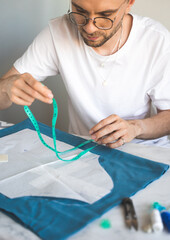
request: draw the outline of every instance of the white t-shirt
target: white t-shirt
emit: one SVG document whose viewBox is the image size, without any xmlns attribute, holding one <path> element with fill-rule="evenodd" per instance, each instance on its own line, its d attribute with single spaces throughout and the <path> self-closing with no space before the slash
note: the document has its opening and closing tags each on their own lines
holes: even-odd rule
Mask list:
<svg viewBox="0 0 170 240">
<path fill-rule="evenodd" d="M 70 123 L 69 132 L 85 136 L 89 135 L 89 129 L 103 119 L 112 114 L 116 114 L 125 119 L 142 119 L 150 116 L 151 101 L 157 109 L 164 110 L 170 109 L 170 33 L 161 24 L 150 19 L 133 15 L 133 25 L 128 39 L 124 46 L 115 54 L 109 57 L 99 55 L 90 47 L 85 44 L 82 39 L 75 26 L 68 19 L 67 14 L 50 21 L 48 27 L 39 34 L 22 57 L 15 62 L 14 67 L 21 73 L 28 72 L 37 80 L 42 81 L 48 76 L 60 74 L 66 87 L 69 97 L 69 119 Z M 108 84 L 102 84 L 106 78 Z"/>
</svg>

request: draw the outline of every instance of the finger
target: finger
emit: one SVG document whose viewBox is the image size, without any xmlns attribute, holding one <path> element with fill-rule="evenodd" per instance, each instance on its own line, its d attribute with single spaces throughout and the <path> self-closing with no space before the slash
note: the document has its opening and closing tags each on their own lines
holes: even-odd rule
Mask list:
<svg viewBox="0 0 170 240">
<path fill-rule="evenodd" d="M 28 105 L 32 104 L 35 99 L 39 99 L 39 100 L 44 102 L 47 103 L 51 104 L 52 103 L 52 99 L 46 98 L 42 96 L 37 92 L 34 90 L 27 84 L 23 81 L 18 80 L 15 84 L 11 90 L 11 95 L 12 93 L 11 100 L 14 102 L 13 98 L 15 95 L 21 99 L 23 99 L 25 101 L 31 103 Z"/>
<path fill-rule="evenodd" d="M 24 75 L 25 81 L 26 83 L 38 93 L 37 96 L 39 100 L 43 100 L 48 99 L 46 98 L 52 99 L 53 97 L 52 91 L 38 81 L 34 79 L 30 74 L 29 78 L 27 74 Z"/>
<path fill-rule="evenodd" d="M 24 105 L 29 106 L 33 103 L 31 102 L 30 102 L 20 98 L 21 97 L 15 96 L 13 96 L 13 100 L 12 100 L 15 104 L 19 105 L 23 105 L 24 107 Z"/>
<path fill-rule="evenodd" d="M 33 78 L 30 74 L 26 73 L 25 74 L 21 74 L 20 76 L 17 75 L 13 81 L 13 85 L 11 89 L 12 92 L 14 90 L 12 89 L 18 88 L 23 91 L 27 94 L 28 94 L 32 97 L 37 99 L 46 103 L 52 103 L 53 94 L 52 94 L 51 90 L 50 90 L 45 86 L 44 86 L 39 82 Z M 44 91 L 44 93 L 48 96 L 41 95 L 34 87 L 35 83 L 36 84 L 36 88 L 40 88 L 40 93 Z M 41 89 L 45 89 L 43 91 Z"/>
<path fill-rule="evenodd" d="M 122 137 L 126 134 L 126 130 L 125 129 L 121 129 L 121 130 L 116 131 L 103 138 L 99 139 L 97 142 L 100 144 L 108 144 L 112 143 L 116 141 Z"/>
<path fill-rule="evenodd" d="M 91 134 L 95 133 L 96 132 L 101 129 L 107 125 L 108 125 L 116 121 L 119 117 L 118 116 L 113 114 L 114 115 L 111 115 L 108 117 L 102 120 L 92 128 L 91 129 L 89 132 Z"/>
<path fill-rule="evenodd" d="M 14 102 L 16 98 L 14 97 L 17 97 L 17 100 L 19 98 L 24 101 L 26 102 L 33 103 L 33 101 L 36 99 L 28 94 L 27 95 L 27 91 L 30 92 L 27 90 L 26 92 L 18 88 L 14 87 L 13 87 L 11 91 L 12 95 L 11 98 L 12 102 Z M 27 86 L 26 88 L 28 88 Z"/>
<path fill-rule="evenodd" d="M 43 102 L 51 104 L 52 102 L 53 95 L 52 94 L 52 98 L 49 98 L 42 95 L 38 92 L 33 89 L 28 85 L 24 88 L 24 92 L 28 95 L 34 98 L 35 99 L 37 99 Z"/>
<path fill-rule="evenodd" d="M 122 121 L 117 121 L 111 124 L 107 125 L 93 134 L 92 135 L 91 137 L 96 141 L 97 141 L 108 136 L 109 135 L 114 132 L 116 132 L 122 128 Z"/>
<path fill-rule="evenodd" d="M 123 139 L 121 138 L 116 141 L 117 142 L 107 144 L 108 147 L 113 148 L 117 148 L 122 146 L 125 142 L 126 141 L 121 140 Z M 123 138 L 124 139 L 124 136 Z"/>
</svg>

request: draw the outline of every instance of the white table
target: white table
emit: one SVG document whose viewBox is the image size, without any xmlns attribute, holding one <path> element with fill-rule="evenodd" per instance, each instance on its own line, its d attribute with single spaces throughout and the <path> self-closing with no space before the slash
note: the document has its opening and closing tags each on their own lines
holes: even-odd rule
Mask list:
<svg viewBox="0 0 170 240">
<path fill-rule="evenodd" d="M 142 229 L 147 223 L 149 220 L 150 207 L 152 203 L 156 201 L 163 205 L 170 207 L 170 170 L 168 170 L 162 177 L 154 182 L 148 186 L 143 190 L 139 191 L 136 195 L 132 197 L 137 215 L 138 218 L 139 228 L 138 232 L 133 229 L 130 230 L 126 227 L 124 219 L 124 212 L 122 206 L 118 206 L 114 208 L 101 217 L 101 218 L 94 221 L 82 230 L 77 233 L 69 238 L 69 240 L 101 240 L 105 239 L 109 240 L 113 239 L 120 240 L 129 240 L 133 239 L 140 240 L 146 239 L 147 240 L 159 239 L 164 240 L 169 239 L 170 236 L 168 232 L 164 231 L 158 234 L 152 233 L 147 235 Z M 32 232 L 13 221 L 12 219 L 1 213 L 0 214 L 0 240 L 10 240 L 8 239 L 16 240 L 36 240 L 40 239 Z M 154 147 L 137 144 L 128 143 L 124 145 L 120 150 L 156 161 L 165 163 L 170 164 L 170 149 L 168 148 Z M 109 219 L 111 223 L 112 227 L 109 229 L 104 229 L 100 227 L 100 223 L 102 219 Z"/>
</svg>

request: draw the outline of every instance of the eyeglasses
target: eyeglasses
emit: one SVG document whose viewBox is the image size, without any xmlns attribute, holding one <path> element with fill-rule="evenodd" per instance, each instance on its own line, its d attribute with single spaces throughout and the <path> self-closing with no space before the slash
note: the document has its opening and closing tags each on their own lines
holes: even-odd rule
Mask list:
<svg viewBox="0 0 170 240">
<path fill-rule="evenodd" d="M 84 15 L 80 13 L 74 12 L 68 12 L 69 18 L 72 23 L 78 26 L 86 26 L 84 25 L 88 24 L 89 20 L 92 20 L 94 25 L 99 29 L 104 30 L 108 30 L 112 28 L 114 23 L 121 8 L 126 1 L 125 0 L 117 10 L 117 13 L 113 20 L 109 18 L 105 17 L 101 17 L 89 18 Z"/>
</svg>

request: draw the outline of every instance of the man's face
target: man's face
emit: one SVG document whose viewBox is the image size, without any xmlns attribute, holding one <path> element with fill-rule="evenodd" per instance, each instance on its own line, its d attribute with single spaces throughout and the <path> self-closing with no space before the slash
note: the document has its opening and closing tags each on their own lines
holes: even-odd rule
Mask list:
<svg viewBox="0 0 170 240">
<path fill-rule="evenodd" d="M 121 25 L 121 21 L 125 13 L 125 11 L 128 5 L 126 0 L 85 0 L 87 1 L 81 0 L 72 0 L 72 11 L 75 12 L 80 13 L 84 15 L 88 18 L 101 17 L 106 17 L 115 20 L 111 29 L 107 30 L 102 30 L 97 28 L 94 24 L 92 20 L 91 20 L 84 26 L 78 26 L 78 29 L 84 41 L 87 45 L 95 48 L 101 46 L 109 40 L 117 31 L 120 27 Z"/>
</svg>

